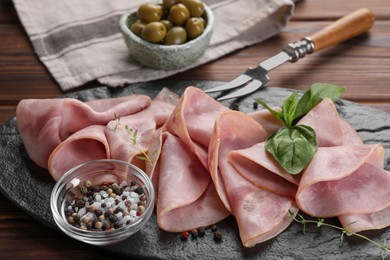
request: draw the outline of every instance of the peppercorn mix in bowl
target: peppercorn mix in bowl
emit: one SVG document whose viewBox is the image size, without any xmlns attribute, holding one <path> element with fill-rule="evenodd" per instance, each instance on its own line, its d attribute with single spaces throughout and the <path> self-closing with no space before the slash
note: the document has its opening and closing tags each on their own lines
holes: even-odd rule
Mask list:
<svg viewBox="0 0 390 260">
<path fill-rule="evenodd" d="M 50 202 L 54 220 L 60 229 L 72 238 L 94 245 L 107 245 L 116 243 L 126 239 L 141 229 L 150 218 L 154 208 L 155 195 L 152 183 L 146 174 L 137 167 L 129 163 L 117 160 L 103 159 L 84 163 L 71 169 L 57 182 L 52 191 Z"/>
<path fill-rule="evenodd" d="M 157 69 L 168 70 L 179 69 L 183 68 L 197 60 L 205 51 L 210 41 L 212 35 L 214 22 L 214 16 L 211 9 L 205 4 L 199 0 L 177 0 L 165 1 L 161 3 L 153 3 L 141 5 L 137 8 L 126 13 L 122 16 L 119 23 L 121 31 L 132 58 L 142 65 Z"/>
</svg>

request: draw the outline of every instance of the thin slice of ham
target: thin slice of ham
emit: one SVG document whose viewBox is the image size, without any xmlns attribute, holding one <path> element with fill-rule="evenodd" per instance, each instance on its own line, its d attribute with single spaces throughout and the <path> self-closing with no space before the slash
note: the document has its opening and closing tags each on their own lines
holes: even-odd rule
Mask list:
<svg viewBox="0 0 390 260">
<path fill-rule="evenodd" d="M 343 125 L 342 121 L 332 100 L 326 97 L 322 101 L 307 113 L 298 123 L 312 127 L 315 131 L 317 136 L 317 142 L 319 147 L 327 147 L 339 145 L 342 145 L 343 141 Z"/>
<path fill-rule="evenodd" d="M 220 111 L 228 110 L 223 105 L 204 93 L 202 90 L 194 87 L 187 87 L 181 98 L 179 103 L 164 127 L 164 131 L 169 132 L 177 136 L 189 146 L 187 147 L 196 154 L 206 168 L 207 166 L 207 148 L 209 144 L 212 130 L 215 119 Z"/>
<path fill-rule="evenodd" d="M 266 150 L 264 141 L 247 148 L 233 151 L 229 154 L 228 161 L 236 170 L 239 173 L 246 179 L 256 186 L 274 193 L 280 195 L 294 198 L 299 184 L 300 175 L 292 175 L 287 173 L 270 154 Z"/>
<path fill-rule="evenodd" d="M 230 215 L 221 202 L 210 179 L 210 175 L 194 153 L 190 151 L 185 143 L 171 134 L 168 133 L 162 148 L 160 160 L 160 169 L 158 189 L 157 214 L 157 222 L 159 227 L 165 231 L 174 232 L 179 232 L 189 230 L 203 226 L 208 226 L 218 222 Z"/>
<path fill-rule="evenodd" d="M 219 194 L 227 200 L 229 208 L 237 221 L 242 242 L 245 247 L 250 247 L 274 237 L 288 227 L 292 220 L 289 215 L 289 210 L 297 211 L 293 199 L 294 198 L 278 195 L 256 186 L 246 179 L 236 171 L 232 165 L 228 163 L 228 156 L 232 151 L 249 147 L 259 142 L 263 142 L 267 136 L 267 134 L 263 127 L 250 117 L 240 112 L 234 111 L 226 111 L 220 113 L 216 121 L 211 139 L 209 150 L 209 161 L 211 173 Z"/>
<path fill-rule="evenodd" d="M 165 123 L 175 107 L 174 104 L 177 103 L 177 95 L 171 92 L 167 89 L 163 89 L 147 106 L 140 110 L 129 115 L 121 115 L 121 110 L 115 110 L 107 107 L 113 104 L 113 99 L 92 101 L 94 108 L 99 111 L 109 109 L 113 116 L 103 125 L 91 125 L 79 130 L 59 144 L 50 155 L 48 162 L 48 167 L 49 171 L 55 180 L 58 180 L 66 171 L 79 164 L 92 160 L 105 158 L 123 160 L 134 164 L 144 170 L 148 164 L 147 160 L 138 159 L 138 155 L 145 159 L 157 128 Z M 113 120 L 114 114 L 117 118 Z M 81 112 L 77 110 L 73 113 Z"/>
<path fill-rule="evenodd" d="M 339 146 L 323 148 L 318 149 L 309 165 L 305 170 L 302 176 L 298 191 L 296 195 L 296 200 L 300 209 L 312 216 L 323 217 L 333 217 L 348 214 L 367 214 L 384 209 L 390 205 L 390 173 L 377 166 L 383 164 L 383 149 L 381 145 L 361 145 L 359 146 Z"/>
<path fill-rule="evenodd" d="M 271 112 L 266 109 L 262 109 L 255 112 L 254 112 L 247 114 L 254 119 L 259 123 L 261 124 L 268 134 L 271 134 L 276 131 L 283 126 L 283 122 L 275 117 L 275 116 L 271 114 Z M 273 109 L 276 111 L 281 111 L 281 107 L 275 107 L 271 109 Z"/>
<path fill-rule="evenodd" d="M 91 160 L 111 158 L 111 150 L 105 135 L 105 126 L 99 125 L 91 125 L 75 133 L 57 146 L 51 154 L 48 160 L 48 168 L 51 175 L 57 182 L 66 171 L 80 164 Z"/>
<path fill-rule="evenodd" d="M 228 109 L 207 95 L 201 90 L 194 87 L 187 87 L 174 111 L 162 129 L 162 137 L 156 137 L 152 146 L 162 147 L 159 159 L 153 172 L 148 173 L 154 180 L 158 175 L 158 187 L 157 214 L 158 224 L 161 229 L 172 232 L 185 231 L 191 229 L 216 223 L 230 215 L 221 201 L 211 180 L 207 165 L 207 151 L 214 121 L 219 111 Z"/>
<path fill-rule="evenodd" d="M 44 168 L 48 167 L 48 159 L 52 151 L 63 141 L 71 135 L 84 128 L 91 125 L 104 125 L 114 118 L 114 114 L 127 115 L 136 113 L 148 106 L 151 100 L 148 96 L 142 95 L 132 95 L 124 97 L 112 99 L 98 100 L 87 102 L 82 102 L 78 100 L 69 98 L 57 99 L 29 99 L 23 100 L 18 104 L 16 112 L 17 126 L 27 152 L 31 159 L 40 166 Z"/>
</svg>

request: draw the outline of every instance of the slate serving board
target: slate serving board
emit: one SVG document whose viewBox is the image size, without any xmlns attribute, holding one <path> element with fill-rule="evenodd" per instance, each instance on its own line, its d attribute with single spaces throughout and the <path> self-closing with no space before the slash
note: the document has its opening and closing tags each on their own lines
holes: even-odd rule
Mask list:
<svg viewBox="0 0 390 260">
<path fill-rule="evenodd" d="M 218 228 L 223 234 L 222 241 L 218 243 L 214 241 L 211 231 L 207 231 L 205 237 L 181 242 L 179 234 L 169 233 L 159 230 L 156 224 L 156 217 L 155 212 L 145 228 L 130 238 L 118 244 L 101 248 L 121 256 L 148 259 L 320 259 L 380 259 L 382 255 L 382 250 L 370 243 L 355 237 L 350 237 L 340 246 L 340 231 L 325 227 L 319 228 L 309 224 L 304 235 L 302 225 L 294 222 L 278 236 L 253 248 L 244 248 L 241 243 L 236 223 L 232 216 L 217 224 Z M 0 127 L 0 189 L 9 199 L 23 210 L 46 226 L 61 232 L 57 227 L 52 217 L 49 200 L 54 183 L 46 170 L 39 167 L 32 162 L 26 153 L 16 127 L 16 119 L 12 118 Z M 390 170 L 390 114 L 340 99 L 336 104 L 341 116 L 347 120 L 358 132 L 366 143 L 381 143 L 385 150 L 385 158 L 384 165 L 385 169 Z M 185 81 L 178 82 L 162 81 L 145 83 L 133 84 L 127 87 L 113 89 L 105 87 L 82 91 L 66 96 L 76 98 L 83 101 L 134 94 L 146 94 L 153 98 L 164 86 L 181 95 L 186 87 L 190 85 L 205 89 L 220 85 L 223 82 Z M 243 99 L 222 102 L 227 106 L 238 104 L 239 111 L 248 112 L 254 111 L 253 104 L 253 98 L 261 98 L 272 106 L 280 105 L 283 100 L 292 93 L 292 90 L 271 87 L 264 89 Z M 386 229 L 365 234 L 379 242 L 390 241 L 390 230 Z M 339 225 L 337 219 L 327 219 L 326 222 Z"/>
</svg>

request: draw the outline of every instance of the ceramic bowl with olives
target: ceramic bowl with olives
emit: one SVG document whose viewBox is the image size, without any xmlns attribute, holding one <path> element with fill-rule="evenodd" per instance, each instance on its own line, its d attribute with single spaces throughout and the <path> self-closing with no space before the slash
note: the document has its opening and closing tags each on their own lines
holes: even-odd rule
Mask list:
<svg viewBox="0 0 390 260">
<path fill-rule="evenodd" d="M 143 65 L 157 69 L 170 70 L 183 68 L 197 60 L 205 51 L 210 41 L 213 29 L 214 17 L 210 8 L 200 0 L 164 0 L 160 2 L 142 4 L 134 10 L 131 10 L 123 15 L 120 20 L 120 28 L 127 46 L 133 59 Z"/>
</svg>

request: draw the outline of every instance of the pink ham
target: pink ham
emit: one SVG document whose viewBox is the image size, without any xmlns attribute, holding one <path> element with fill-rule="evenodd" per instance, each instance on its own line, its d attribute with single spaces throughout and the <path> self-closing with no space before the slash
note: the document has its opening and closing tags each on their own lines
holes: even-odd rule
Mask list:
<svg viewBox="0 0 390 260">
<path fill-rule="evenodd" d="M 352 214 L 339 216 L 339 220 L 343 227 L 348 229 L 348 231 L 357 233 L 358 232 L 370 230 L 377 230 L 385 228 L 390 226 L 390 207 L 387 207 L 384 209 L 367 214 Z M 390 174 L 389 172 L 386 174 Z"/>
<path fill-rule="evenodd" d="M 116 112 L 117 119 L 106 122 L 106 125 L 92 125 L 78 131 L 59 144 L 51 154 L 49 159 L 48 168 L 53 178 L 57 180 L 69 169 L 81 163 L 96 159 L 111 158 L 130 162 L 144 169 L 149 162 L 138 159 L 138 156 L 146 157 L 145 154 L 148 153 L 154 134 L 158 126 L 163 125 L 175 107 L 173 103 L 177 102 L 177 95 L 165 89 L 158 94 L 155 100 L 151 101 L 147 107 L 131 115 L 123 116 Z M 108 100 L 96 101 L 92 104 L 99 111 L 98 104 L 102 105 L 105 110 L 109 108 L 104 106 L 112 103 L 111 99 Z M 135 144 L 133 138 L 136 131 L 136 142 Z"/>
<path fill-rule="evenodd" d="M 80 164 L 91 160 L 111 158 L 111 151 L 105 135 L 105 126 L 97 125 L 92 125 L 81 130 L 72 135 L 58 145 L 54 150 L 48 160 L 48 168 L 51 175 L 57 182 L 65 172 L 74 167 Z"/>
<path fill-rule="evenodd" d="M 321 102 L 306 114 L 298 123 L 310 126 L 315 130 L 317 137 L 317 142 L 319 147 L 326 147 L 340 145 L 343 143 L 343 124 L 341 119 L 332 100 L 328 98 L 324 98 Z"/>
<path fill-rule="evenodd" d="M 384 209 L 390 205 L 390 190 L 386 187 L 390 187 L 390 174 L 378 165 L 383 164 L 383 148 L 379 145 L 362 145 L 360 146 L 340 146 L 324 148 L 319 148 L 308 167 L 304 171 L 298 191 L 296 195 L 296 200 L 300 209 L 312 216 L 323 217 L 333 217 L 348 214 L 367 214 Z"/>
<path fill-rule="evenodd" d="M 226 110 L 228 109 L 196 87 L 188 87 L 183 94 L 179 103 L 164 127 L 164 130 L 169 132 L 177 136 L 188 145 L 189 149 L 195 153 L 206 168 L 207 166 L 207 151 L 214 122 L 218 112 Z"/>
<path fill-rule="evenodd" d="M 248 115 L 254 119 L 259 123 L 261 124 L 268 134 L 271 134 L 276 131 L 283 126 L 283 122 L 270 113 L 267 109 L 262 109 L 255 112 L 249 113 Z M 279 107 L 275 107 L 277 108 L 272 108 L 276 111 L 280 111 L 282 109 Z"/>
<path fill-rule="evenodd" d="M 229 215 L 224 206 L 221 202 L 210 179 L 210 176 L 207 170 L 198 159 L 195 154 L 188 149 L 185 143 L 178 138 L 168 133 L 162 148 L 160 160 L 159 188 L 158 192 L 157 211 L 157 222 L 159 227 L 165 231 L 174 232 L 179 232 L 189 230 L 203 226 L 207 226 L 216 223 L 225 218 Z"/>
<path fill-rule="evenodd" d="M 154 134 L 156 130 L 156 123 L 152 117 L 141 117 L 135 115 L 126 117 L 120 119 L 120 123 L 116 120 L 109 122 L 105 130 L 105 134 L 111 150 L 111 158 L 133 163 L 138 165 L 132 161 L 138 155 L 145 157 L 145 154 L 148 150 Z"/>
<path fill-rule="evenodd" d="M 187 230 L 216 223 L 230 215 L 219 198 L 211 179 L 207 166 L 207 150 L 214 122 L 218 112 L 227 109 L 199 89 L 192 87 L 187 87 L 174 111 L 163 128 L 162 137 L 156 137 L 152 146 L 162 147 L 159 159 L 153 172 L 148 173 L 154 180 L 158 175 L 158 186 L 157 217 L 159 227 L 167 231 L 175 232 Z"/>
<path fill-rule="evenodd" d="M 232 165 L 228 163 L 228 157 L 231 152 L 235 150 L 248 148 L 257 143 L 265 141 L 267 134 L 263 127 L 249 117 L 240 112 L 234 111 L 226 111 L 220 113 L 216 121 L 211 139 L 209 150 L 209 158 L 210 170 L 219 195 L 224 198 L 223 200 L 237 220 L 238 225 L 242 242 L 245 247 L 250 247 L 274 237 L 288 227 L 292 220 L 289 215 L 289 210 L 297 211 L 292 197 L 281 196 L 256 186 L 238 173 Z"/>
<path fill-rule="evenodd" d="M 266 150 L 264 146 L 265 142 L 261 142 L 250 147 L 249 148 L 233 151 L 229 154 L 228 161 L 235 169 L 239 174 L 256 186 L 274 193 L 280 195 L 294 198 L 299 184 L 300 175 L 292 175 L 287 173 Z"/>
<path fill-rule="evenodd" d="M 71 135 L 84 128 L 91 125 L 104 125 L 114 118 L 114 114 L 127 115 L 136 113 L 148 106 L 150 103 L 150 98 L 143 95 L 134 95 L 113 99 L 97 100 L 84 103 L 78 100 L 69 98 L 59 99 L 33 99 L 23 100 L 18 104 L 16 112 L 17 126 L 27 152 L 31 159 L 41 167 L 46 168 L 50 154 L 59 144 Z"/>
<path fill-rule="evenodd" d="M 163 136 L 161 127 L 154 132 L 147 154 L 150 159 L 150 163 L 146 163 L 145 166 L 145 172 L 151 180 L 154 188 L 155 190 L 156 203 L 158 199 L 158 186 L 159 178 L 160 166 L 160 162 L 159 160 L 162 148 L 163 140 Z"/>
</svg>

